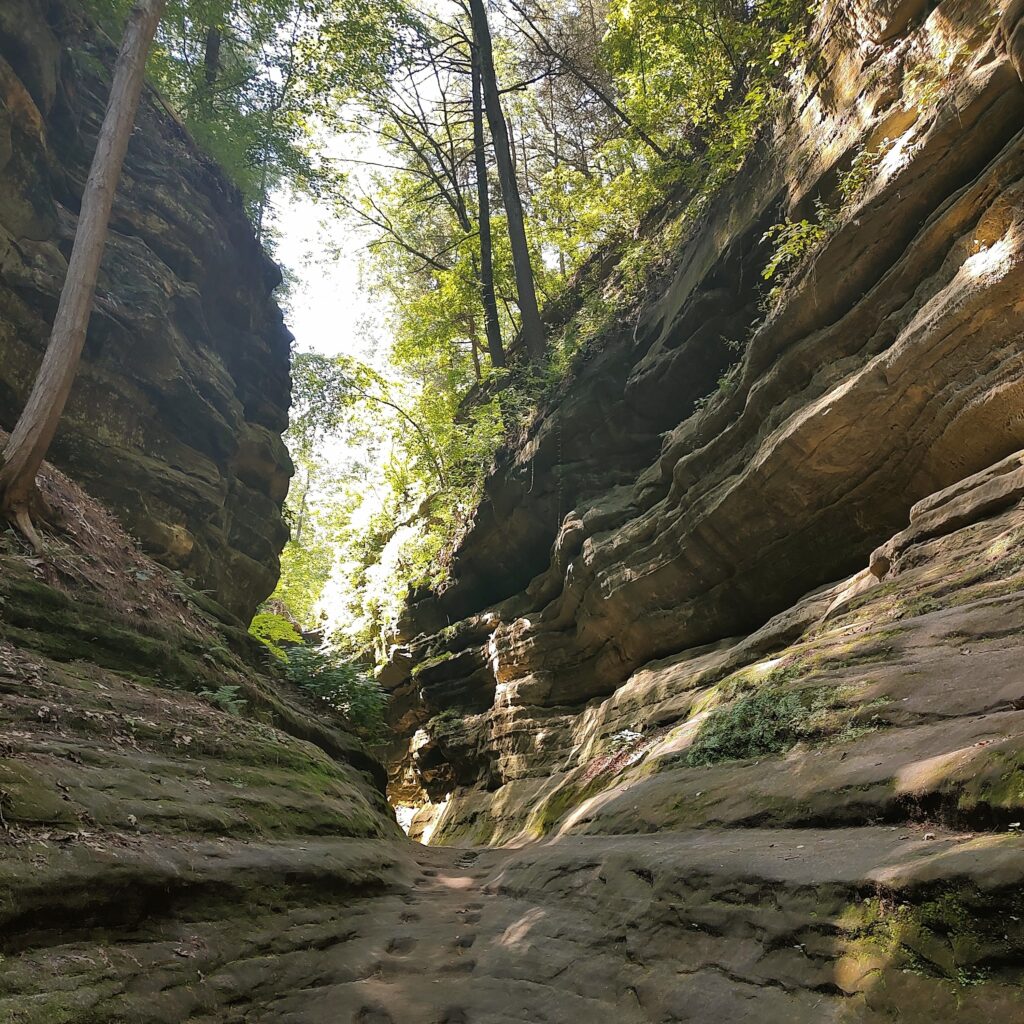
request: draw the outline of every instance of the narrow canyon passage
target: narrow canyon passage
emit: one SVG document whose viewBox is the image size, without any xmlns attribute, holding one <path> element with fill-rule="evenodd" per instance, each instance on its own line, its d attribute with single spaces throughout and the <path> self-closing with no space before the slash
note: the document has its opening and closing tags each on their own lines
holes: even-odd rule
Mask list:
<svg viewBox="0 0 1024 1024">
<path fill-rule="evenodd" d="M 38 551 L 0 520 L 0 1024 L 1024 1024 L 1024 0 L 474 0 L 450 5 L 455 36 L 421 35 L 347 14 L 419 7 L 401 0 L 170 1 L 158 39 L 162 78 L 141 96 L 72 393 L 35 485 L 52 513 Z M 21 415 L 63 292 L 117 44 L 93 20 L 117 0 L 0 0 L 0 452 Z M 296 19 L 292 53 L 315 54 L 297 97 L 317 101 L 329 68 L 366 96 L 428 99 L 419 120 L 369 105 L 361 128 L 386 142 L 379 188 L 348 209 L 377 210 L 384 234 L 364 246 L 365 282 L 387 295 L 387 317 L 365 319 L 354 284 L 321 283 L 335 306 L 289 291 L 266 246 L 276 239 L 266 172 L 248 195 L 197 137 L 267 168 L 267 146 L 243 144 L 201 74 L 183 122 L 159 89 L 204 52 L 213 77 L 249 49 L 255 9 L 271 43 L 284 42 L 279 6 Z M 614 104 L 648 81 L 647 56 L 616 70 L 620 45 L 672 24 L 685 33 L 657 57 L 669 91 L 641 106 L 662 128 L 645 141 L 623 124 Z M 698 118 L 673 74 L 700 76 L 711 37 L 693 38 L 679 14 L 730 22 L 750 59 L 719 53 L 718 81 Z M 537 50 L 543 25 L 587 38 L 613 107 Z M 515 112 L 501 158 L 489 138 L 500 78 Z M 345 47 L 382 33 L 380 82 Z M 453 59 L 451 97 L 429 74 L 423 96 L 408 84 L 422 70 Z M 506 202 L 519 164 L 526 201 L 513 243 Z M 291 318 L 305 304 L 333 345 L 322 352 Z M 582 170 L 566 178 L 564 127 L 577 126 Z M 542 284 L 543 320 L 524 331 L 523 294 Z M 250 69 L 260 95 L 283 82 L 279 65 Z M 281 144 L 306 172 L 333 161 Z M 499 67 L 484 67 L 490 16 Z"/>
<path fill-rule="evenodd" d="M 957 1001 L 938 998 L 921 972 L 888 973 L 885 950 L 871 937 L 871 921 L 880 917 L 876 887 L 918 887 L 939 871 L 959 875 L 965 890 L 1016 873 L 1010 851 L 994 852 L 986 838 L 923 827 L 818 830 L 699 830 L 643 836 L 580 837 L 508 850 L 416 849 L 407 882 L 345 908 L 343 935 L 321 934 L 291 956 L 297 972 L 289 978 L 288 955 L 276 957 L 273 982 L 282 994 L 265 1003 L 255 999 L 245 1021 L 300 1021 L 316 1024 L 505 1024 L 529 1022 L 762 1022 L 883 1020 L 898 1009 L 900 1021 L 943 1021 L 1021 1020 L 1021 1008 L 1008 991 L 1003 1002 L 983 1001 L 968 987 Z"/>
<path fill-rule="evenodd" d="M 464 787 L 436 808 L 435 848 L 404 838 L 383 798 L 383 770 L 357 743 L 316 716 L 317 707 L 226 649 L 213 655 L 217 633 L 73 484 L 51 471 L 47 493 L 89 513 L 61 554 L 71 592 L 41 581 L 35 559 L 0 550 L 0 689 L 5 717 L 0 746 L 0 1019 L 23 1024 L 506 1024 L 512 1022 L 647 1024 L 747 1024 L 1024 1022 L 1024 839 L 1020 831 L 1024 574 L 1024 478 L 1017 457 L 932 504 L 926 532 L 909 529 L 886 548 L 897 570 L 861 595 L 847 580 L 814 593 L 746 639 L 652 667 L 599 711 L 613 733 L 637 701 L 680 724 L 652 731 L 639 757 L 597 754 L 570 770 L 540 772 L 495 790 Z M 708 681 L 745 671 L 764 643 L 808 669 L 800 678 L 811 693 L 841 692 L 853 707 L 818 701 L 816 732 L 786 738 L 804 719 L 730 715 L 719 740 L 749 744 L 736 756 L 698 764 L 680 757 L 701 719 L 671 702 L 702 700 Z M 230 678 L 253 710 L 240 716 L 194 690 Z M 142 628 L 120 610 L 144 603 L 157 610 Z M 751 753 L 748 739 L 771 728 L 780 745 Z M 106 534 L 92 561 L 76 561 L 84 539 Z"/>
</svg>

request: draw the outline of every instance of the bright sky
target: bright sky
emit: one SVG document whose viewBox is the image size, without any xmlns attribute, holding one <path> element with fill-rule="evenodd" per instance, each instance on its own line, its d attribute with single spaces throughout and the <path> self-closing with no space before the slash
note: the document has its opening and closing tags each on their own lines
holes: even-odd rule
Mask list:
<svg viewBox="0 0 1024 1024">
<path fill-rule="evenodd" d="M 315 351 L 327 355 L 346 354 L 368 358 L 374 345 L 373 331 L 367 331 L 367 323 L 379 320 L 380 306 L 362 286 L 360 280 L 360 255 L 367 238 L 307 197 L 281 196 L 275 202 L 279 235 L 276 256 L 297 278 L 286 319 L 295 337 L 297 351 Z"/>
<path fill-rule="evenodd" d="M 275 196 L 277 238 L 276 258 L 292 272 L 294 282 L 285 319 L 294 335 L 296 351 L 312 351 L 327 355 L 347 354 L 381 367 L 387 355 L 387 345 L 381 326 L 384 311 L 382 302 L 361 283 L 360 260 L 369 236 L 306 197 L 282 195 Z M 318 606 L 326 614 L 328 631 L 351 627 L 347 610 L 344 566 L 336 564 Z M 353 515 L 356 523 L 367 520 L 379 508 L 380 496 L 368 480 L 365 500 Z M 343 463 L 347 442 L 340 439 L 327 440 L 324 453 L 329 462 Z"/>
</svg>

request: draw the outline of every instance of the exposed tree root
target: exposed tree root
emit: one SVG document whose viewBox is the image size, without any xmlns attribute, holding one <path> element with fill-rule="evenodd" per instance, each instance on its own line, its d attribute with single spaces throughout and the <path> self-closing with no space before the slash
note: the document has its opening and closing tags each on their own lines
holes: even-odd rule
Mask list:
<svg viewBox="0 0 1024 1024">
<path fill-rule="evenodd" d="M 28 542 L 37 556 L 44 555 L 44 547 L 42 538 L 36 524 L 47 522 L 56 522 L 56 517 L 37 486 L 34 483 L 28 495 L 9 495 L 0 505 L 0 513 Z"/>
<path fill-rule="evenodd" d="M 13 520 L 14 524 L 19 531 L 29 542 L 37 555 L 43 555 L 43 547 L 42 540 L 35 528 L 30 514 L 26 508 L 15 509 Z"/>
</svg>

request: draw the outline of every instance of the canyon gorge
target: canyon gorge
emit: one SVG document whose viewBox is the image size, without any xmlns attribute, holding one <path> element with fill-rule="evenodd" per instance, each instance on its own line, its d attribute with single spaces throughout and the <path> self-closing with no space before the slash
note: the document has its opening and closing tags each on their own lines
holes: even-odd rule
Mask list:
<svg viewBox="0 0 1024 1024">
<path fill-rule="evenodd" d="M 827 0 L 815 14 L 802 66 L 739 172 L 685 222 L 645 298 L 582 353 L 520 437 L 500 450 L 444 587 L 411 593 L 378 680 L 388 693 L 389 740 L 371 748 L 287 681 L 244 627 L 274 587 L 285 537 L 290 337 L 273 295 L 281 274 L 256 241 L 236 191 L 151 90 L 144 97 L 121 183 L 83 364 L 40 487 L 62 522 L 38 557 L 11 530 L 0 535 L 0 1019 L 22 1024 L 336 1022 L 367 1024 L 485 1024 L 489 1022 L 1024 1022 L 1024 0 Z M 103 103 L 111 53 L 71 1 L 5 0 L 0 10 L 0 429 L 12 429 L 47 340 Z M 764 279 L 773 225 L 819 226 L 819 244 L 781 283 Z M 645 222 L 652 239 L 691 202 L 680 194 Z M 226 685 L 245 703 L 240 715 L 207 698 Z M 574 314 L 571 300 L 544 313 L 550 330 Z M 615 260 L 607 253 L 584 270 L 599 281 Z"/>
</svg>

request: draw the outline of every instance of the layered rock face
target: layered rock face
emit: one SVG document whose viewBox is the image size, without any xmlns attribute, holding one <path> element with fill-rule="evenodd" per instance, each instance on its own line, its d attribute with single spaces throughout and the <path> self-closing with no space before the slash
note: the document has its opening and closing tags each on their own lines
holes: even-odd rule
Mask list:
<svg viewBox="0 0 1024 1024">
<path fill-rule="evenodd" d="M 1020 6 L 949 0 L 943 3 L 829 4 L 816 19 L 807 65 L 775 126 L 674 253 L 672 277 L 653 291 L 639 318 L 594 347 L 522 445 L 495 470 L 474 526 L 457 554 L 451 587 L 412 606 L 403 629 L 412 640 L 384 674 L 396 695 L 396 718 L 416 749 L 397 758 L 396 792 L 413 802 L 483 786 L 488 806 L 512 785 L 576 763 L 589 752 L 546 723 L 584 718 L 629 687 L 652 663 L 753 631 L 810 592 L 866 565 L 871 550 L 904 526 L 915 503 L 1012 455 L 1024 445 L 1024 368 L 1021 363 L 1024 162 Z M 762 274 L 773 249 L 765 229 L 783 222 L 820 226 L 821 240 L 792 280 L 769 295 Z M 467 713 L 472 741 L 440 741 L 439 729 L 417 730 L 443 711 L 446 725 Z M 537 754 L 522 749 L 538 730 Z"/>
<path fill-rule="evenodd" d="M 204 598 L 137 549 L 102 507 L 50 469 L 41 484 L 66 524 L 39 560 L 8 532 L 0 542 L 0 1018 L 22 1024 L 338 1024 L 490 1024 L 582 1020 L 614 1024 L 1024 1021 L 1024 556 L 1024 259 L 1024 2 L 890 0 L 826 5 L 816 26 L 805 80 L 741 174 L 693 226 L 640 318 L 592 349 L 519 449 L 498 466 L 446 593 L 410 609 L 408 641 L 383 676 L 395 695 L 391 790 L 433 849 L 405 842 L 383 800 L 384 773 L 337 718 L 258 665 L 246 633 L 203 614 Z M 278 447 L 277 325 L 262 264 L 231 197 L 164 116 L 145 110 L 128 179 L 83 384 L 57 454 L 111 501 L 148 548 L 205 578 L 240 613 L 262 589 L 260 547 L 280 525 L 270 481 L 287 471 Z M 20 186 L 0 193 L 5 229 L 3 310 L 11 309 L 0 380 L 27 380 L 29 342 L 66 250 L 83 159 L 53 160 L 95 127 L 94 63 L 61 52 L 35 6 L 0 8 L 7 146 L 0 130 L 1 172 Z M 767 227 L 816 219 L 815 201 L 834 211 L 821 244 L 763 312 Z M 173 173 L 145 153 L 176 155 Z"/>
<path fill-rule="evenodd" d="M 385 672 L 407 742 L 394 753 L 393 796 L 420 810 L 413 830 L 444 844 L 716 826 L 902 823 L 919 816 L 934 828 L 1004 830 L 1024 812 L 1017 766 L 1024 749 L 1017 708 L 1024 695 L 1020 673 L 1020 450 L 1024 445 L 1024 214 L 1022 6 L 948 0 L 940 3 L 828 4 L 816 20 L 807 67 L 778 122 L 674 254 L 672 276 L 652 293 L 638 320 L 605 338 L 488 482 L 486 501 L 457 557 L 451 588 L 412 607 L 404 627 L 411 640 Z M 762 274 L 772 251 L 769 226 L 805 221 L 823 236 L 792 279 L 769 295 Z"/>
<path fill-rule="evenodd" d="M 47 540 L 46 558 L 31 557 L 10 531 L 0 537 L 0 1019 L 18 1024 L 255 1020 L 253 1009 L 296 986 L 317 965 L 301 959 L 320 934 L 339 944 L 351 922 L 341 908 L 378 893 L 408 874 L 409 850 L 383 797 L 384 772 L 328 707 L 314 704 L 260 665 L 259 646 L 245 633 L 209 618 L 179 579 L 138 551 L 113 517 L 61 474 L 46 467 L 41 483 L 50 504 L 64 514 L 65 530 Z M 279 972 L 258 970 L 260 959 L 274 956 Z M 281 979 L 297 953 L 299 977 Z"/>
<path fill-rule="evenodd" d="M 144 96 L 114 207 L 111 228 L 82 364 L 51 457 L 116 512 L 150 554 L 189 577 L 238 617 L 246 619 L 276 583 L 277 557 L 287 536 L 280 511 L 292 468 L 280 436 L 287 424 L 289 337 L 271 293 L 281 276 L 254 238 L 237 193 L 215 166 L 202 155 L 152 93 Z M 24 403 L 48 337 L 77 221 L 77 211 L 106 100 L 114 49 L 81 22 L 81 8 L 75 3 L 10 0 L 0 8 L 0 427 L 11 429 Z"/>
<path fill-rule="evenodd" d="M 821 1021 L 1024 1019 L 1020 893 L 1024 875 L 1024 633 L 1024 83 L 1024 5 L 965 1 L 826 4 L 815 24 L 807 65 L 774 129 L 690 231 L 639 316 L 590 350 L 519 448 L 497 465 L 475 522 L 457 555 L 450 588 L 409 608 L 403 644 L 383 673 L 401 739 L 391 750 L 391 800 L 408 806 L 412 834 L 439 846 L 506 846 L 476 859 L 489 893 L 520 901 L 524 912 L 478 954 L 478 970 L 497 970 L 496 947 L 522 949 L 543 982 L 582 1000 L 551 1019 Z M 795 275 L 769 295 L 762 273 L 774 249 L 766 231 L 785 221 L 815 240 Z"/>
</svg>

